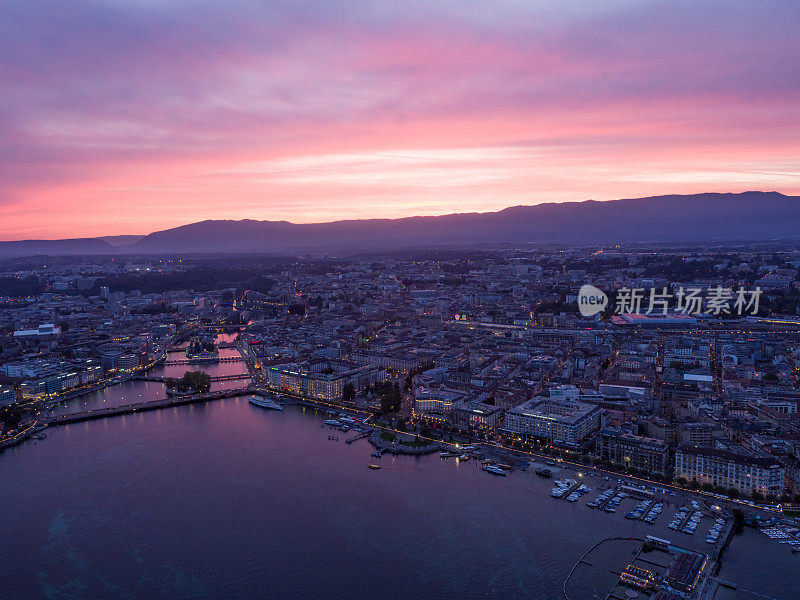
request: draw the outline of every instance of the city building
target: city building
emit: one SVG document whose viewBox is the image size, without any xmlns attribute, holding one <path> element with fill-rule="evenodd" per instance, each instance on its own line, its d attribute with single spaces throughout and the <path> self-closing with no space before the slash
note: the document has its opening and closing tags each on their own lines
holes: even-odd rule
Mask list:
<svg viewBox="0 0 800 600">
<path fill-rule="evenodd" d="M 713 423 L 699 422 L 688 422 L 680 425 L 678 429 L 678 441 L 680 445 L 703 447 L 712 447 L 714 444 L 714 435 L 717 430 L 717 426 Z"/>
<path fill-rule="evenodd" d="M 362 390 L 368 386 L 386 379 L 386 373 L 384 369 L 365 366 L 359 367 L 333 361 L 329 362 L 323 362 L 311 364 L 287 364 L 272 366 L 267 369 L 268 383 L 270 387 L 276 390 L 286 391 L 322 400 L 337 401 L 342 399 L 345 385 L 352 384 L 355 390 Z"/>
<path fill-rule="evenodd" d="M 575 401 L 544 397 L 536 397 L 506 412 L 504 429 L 508 432 L 527 438 L 537 438 L 558 444 L 577 447 L 585 440 L 599 430 L 603 423 L 602 409 L 594 405 Z"/>
<path fill-rule="evenodd" d="M 0 406 L 7 406 L 15 401 L 15 391 L 13 387 L 1 384 L 0 385 Z"/>
<path fill-rule="evenodd" d="M 478 401 L 472 401 L 455 404 L 452 411 L 452 420 L 454 425 L 473 431 L 482 431 L 493 430 L 501 421 L 503 413 L 502 409 L 493 405 L 488 405 Z"/>
<path fill-rule="evenodd" d="M 665 475 L 668 469 L 669 461 L 669 446 L 665 441 L 647 437 L 638 436 L 622 432 L 620 429 L 604 428 L 598 436 L 598 454 L 600 458 L 607 460 L 616 465 L 635 469 L 653 474 Z"/>
<path fill-rule="evenodd" d="M 675 465 L 675 476 L 684 478 L 689 481 L 695 480 L 701 484 L 709 484 L 720 487 L 737 490 L 741 495 L 748 496 L 757 491 L 763 495 L 781 496 L 784 488 L 785 469 L 777 460 L 767 456 L 753 456 L 712 448 L 699 448 L 691 446 L 681 446 L 676 450 Z"/>
</svg>

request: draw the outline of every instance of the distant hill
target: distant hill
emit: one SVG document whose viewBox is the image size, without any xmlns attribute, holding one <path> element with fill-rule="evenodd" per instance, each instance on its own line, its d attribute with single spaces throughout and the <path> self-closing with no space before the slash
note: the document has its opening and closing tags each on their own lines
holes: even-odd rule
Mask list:
<svg viewBox="0 0 800 600">
<path fill-rule="evenodd" d="M 115 247 L 119 246 L 123 246 L 132 244 L 142 239 L 145 235 L 112 235 L 110 236 L 104 236 L 97 238 L 106 242 L 110 245 Z"/>
<path fill-rule="evenodd" d="M 114 249 L 111 245 L 100 239 L 88 238 L 79 238 L 77 239 L 51 240 L 28 240 L 0 242 L 0 257 L 16 257 L 42 255 L 56 256 L 61 255 L 97 255 L 114 253 Z"/>
<path fill-rule="evenodd" d="M 304 248 L 385 248 L 424 245 L 510 242 L 571 243 L 700 242 L 718 240 L 751 241 L 800 238 L 800 197 L 785 196 L 776 192 L 746 192 L 738 194 L 719 194 L 675 195 L 601 202 L 597 201 L 554 203 L 512 207 L 497 212 L 452 214 L 443 216 L 341 221 L 315 224 L 294 224 L 284 221 L 205 221 L 152 233 L 129 248 L 138 252 L 265 252 Z"/>
<path fill-rule="evenodd" d="M 310 249 L 387 249 L 395 247 L 492 243 L 663 243 L 800 239 L 800 197 L 771 192 L 753 192 L 733 194 L 717 193 L 660 196 L 636 199 L 555 203 L 511 207 L 497 212 L 452 214 L 442 216 L 340 221 L 311 224 L 294 224 L 286 221 L 226 220 L 209 220 L 152 233 L 130 244 L 112 246 L 101 239 L 87 240 L 0 242 L 0 255 L 122 253 L 150 254 L 244 252 L 282 252 Z"/>
</svg>

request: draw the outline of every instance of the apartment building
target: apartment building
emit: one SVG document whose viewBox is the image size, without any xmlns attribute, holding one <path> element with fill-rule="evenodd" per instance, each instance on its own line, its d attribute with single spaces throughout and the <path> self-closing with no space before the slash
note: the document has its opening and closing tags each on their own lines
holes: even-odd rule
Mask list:
<svg viewBox="0 0 800 600">
<path fill-rule="evenodd" d="M 533 437 L 568 446 L 576 446 L 599 430 L 602 425 L 603 417 L 602 409 L 592 404 L 539 396 L 509 410 L 505 416 L 505 430 L 523 437 Z"/>
<path fill-rule="evenodd" d="M 727 488 L 736 488 L 740 494 L 748 496 L 755 492 L 777 496 L 783 492 L 784 486 L 785 469 L 777 460 L 767 456 L 751 456 L 713 448 L 699 448 L 691 446 L 681 446 L 676 450 L 675 465 L 675 475 L 690 480 L 695 480 L 701 484 L 710 484 Z"/>
</svg>

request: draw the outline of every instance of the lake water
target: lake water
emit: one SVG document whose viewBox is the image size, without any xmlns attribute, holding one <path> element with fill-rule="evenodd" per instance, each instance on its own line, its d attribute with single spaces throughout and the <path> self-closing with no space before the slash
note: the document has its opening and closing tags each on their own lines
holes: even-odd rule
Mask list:
<svg viewBox="0 0 800 600">
<path fill-rule="evenodd" d="M 654 527 L 623 519 L 633 502 L 627 499 L 613 516 L 549 497 L 551 482 L 520 471 L 502 479 L 483 473 L 476 463 L 428 457 L 370 457 L 371 446 L 364 440 L 351 444 L 327 440 L 331 430 L 320 425 L 327 415 L 295 406 L 278 413 L 252 406 L 242 397 L 75 424 L 49 430 L 47 440 L 26 443 L 0 454 L 0 554 L 3 558 L 2 599 L 245 599 L 374 598 L 559 599 L 564 578 L 580 555 L 601 538 L 614 535 L 658 535 L 702 551 L 707 522 L 691 537 L 666 529 L 676 507 L 667 507 Z M 757 598 L 797 599 L 799 558 L 758 532 L 748 531 L 727 550 L 722 575 L 746 590 L 718 598 L 741 600 Z M 604 597 L 613 579 L 606 576 L 573 583 L 572 598 Z M 118 402 L 121 395 L 157 393 L 156 384 L 130 383 L 102 391 L 106 402 Z M 608 561 L 624 561 L 631 548 L 620 548 Z M 218 365 L 239 372 L 241 362 Z M 383 469 L 373 472 L 366 465 L 379 461 Z M 596 477 L 585 480 L 594 489 L 601 481 Z"/>
</svg>

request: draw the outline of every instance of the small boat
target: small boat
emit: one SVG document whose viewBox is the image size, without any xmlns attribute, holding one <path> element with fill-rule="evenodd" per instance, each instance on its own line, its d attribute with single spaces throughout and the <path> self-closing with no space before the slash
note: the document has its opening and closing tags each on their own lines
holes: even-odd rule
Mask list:
<svg viewBox="0 0 800 600">
<path fill-rule="evenodd" d="M 368 464 L 368 468 L 374 470 L 379 470 L 381 467 L 378 465 L 374 464 L 370 464 L 369 466 Z"/>
<path fill-rule="evenodd" d="M 461 461 L 466 461 L 470 460 L 471 457 L 470 456 L 466 454 L 463 454 L 457 457 Z"/>
<path fill-rule="evenodd" d="M 499 476 L 507 476 L 506 472 L 494 465 L 486 465 L 481 469 L 491 474 Z"/>
<path fill-rule="evenodd" d="M 373 457 L 375 457 L 379 458 L 382 456 L 382 452 L 379 450 L 377 450 L 370 455 Z"/>
<path fill-rule="evenodd" d="M 510 465 L 502 463 L 498 463 L 498 467 L 504 470 L 511 470 L 514 468 Z"/>
</svg>

